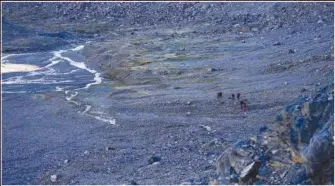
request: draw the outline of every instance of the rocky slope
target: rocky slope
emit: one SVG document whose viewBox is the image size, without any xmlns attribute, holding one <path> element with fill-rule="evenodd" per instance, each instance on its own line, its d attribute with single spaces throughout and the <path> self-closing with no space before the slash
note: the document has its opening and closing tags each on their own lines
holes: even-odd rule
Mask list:
<svg viewBox="0 0 335 186">
<path fill-rule="evenodd" d="M 277 117 L 277 122 L 272 125 L 261 127 L 257 136 L 248 140 L 238 141 L 224 152 L 218 159 L 217 172 L 219 178 L 212 183 L 229 184 L 239 183 L 242 184 L 301 184 L 321 184 L 334 185 L 334 143 L 333 139 L 334 133 L 334 96 L 333 85 L 324 88 L 309 96 L 300 97 L 297 102 L 286 107 Z"/>
<path fill-rule="evenodd" d="M 22 37 L 19 41 L 15 41 L 21 34 L 23 38 L 28 32 L 45 33 L 42 37 L 38 34 L 26 41 L 28 43 L 22 51 L 37 50 L 47 50 L 61 45 L 68 44 L 63 41 L 64 35 L 68 36 L 70 32 L 78 37 L 83 36 L 89 37 L 98 34 L 104 34 L 121 28 L 130 27 L 152 26 L 159 25 L 161 26 L 184 27 L 188 25 L 196 25 L 207 24 L 212 25 L 202 32 L 213 34 L 248 32 L 258 33 L 259 32 L 267 32 L 281 28 L 299 27 L 308 24 L 322 23 L 331 24 L 333 20 L 333 3 L 233 3 L 136 3 L 55 3 L 29 3 L 25 2 L 19 3 L 13 3 L 7 2 L 3 4 L 3 17 L 12 24 L 23 25 L 26 28 L 17 33 L 17 37 L 10 37 L 10 35 L 4 34 L 4 51 L 16 51 L 13 46 L 25 41 Z M 4 20 L 4 31 L 8 30 L 8 22 Z M 44 45 L 33 48 L 28 48 L 39 44 L 44 41 Z M 6 45 L 10 41 L 14 43 Z"/>
</svg>

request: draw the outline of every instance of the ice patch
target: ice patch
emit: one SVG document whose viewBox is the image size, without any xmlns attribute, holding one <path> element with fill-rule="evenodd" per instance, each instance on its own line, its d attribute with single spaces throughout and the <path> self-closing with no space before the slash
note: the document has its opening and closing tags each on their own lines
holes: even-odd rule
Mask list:
<svg viewBox="0 0 335 186">
<path fill-rule="evenodd" d="M 112 125 L 116 125 L 116 120 L 110 117 L 102 116 L 100 116 L 88 115 L 98 120 L 108 123 Z"/>
<path fill-rule="evenodd" d="M 2 91 L 2 94 L 9 94 L 22 93 L 27 93 L 27 91 L 14 91 L 16 92 L 12 91 Z"/>
<path fill-rule="evenodd" d="M 90 110 L 91 108 L 91 106 L 90 105 L 86 105 L 86 107 L 84 111 L 80 113 L 84 114 Z"/>
<path fill-rule="evenodd" d="M 1 73 L 19 72 L 25 72 L 34 71 L 39 69 L 41 68 L 35 65 L 21 64 L 13 64 L 9 63 L 5 62 L 7 63 L 2 63 L 1 66 Z"/>
<path fill-rule="evenodd" d="M 77 97 L 78 92 L 74 92 L 76 93 L 72 94 L 68 97 L 66 97 L 67 102 L 68 101 L 71 101 L 76 95 Z M 67 94 L 68 94 L 68 91 L 64 92 Z"/>
<path fill-rule="evenodd" d="M 55 52 L 53 53 L 54 55 L 51 59 L 48 60 L 52 62 L 44 67 L 44 68 L 48 68 L 59 63 L 60 62 L 62 62 L 60 60 L 56 60 L 57 58 L 57 56 L 55 56 Z"/>
<path fill-rule="evenodd" d="M 83 49 L 84 47 L 84 45 L 80 45 L 72 49 L 72 51 L 78 51 Z"/>
<path fill-rule="evenodd" d="M 74 81 L 70 80 L 59 81 L 53 80 L 47 80 L 43 78 L 35 79 L 22 79 L 25 77 L 21 76 L 17 76 L 17 77 L 8 78 L 8 79 L 2 81 L 3 86 L 4 85 L 18 84 L 22 85 L 23 84 L 52 84 L 65 83 L 69 83 Z"/>
<path fill-rule="evenodd" d="M 60 86 L 56 86 L 56 91 L 59 92 L 64 90 L 65 89 L 58 87 Z"/>
</svg>

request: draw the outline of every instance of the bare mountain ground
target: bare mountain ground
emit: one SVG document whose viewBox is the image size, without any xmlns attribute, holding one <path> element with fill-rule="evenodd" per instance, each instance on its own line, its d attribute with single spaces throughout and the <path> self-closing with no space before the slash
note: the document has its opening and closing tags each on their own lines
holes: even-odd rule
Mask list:
<svg viewBox="0 0 335 186">
<path fill-rule="evenodd" d="M 99 135 L 106 146 L 99 145 L 95 148 L 88 149 L 91 153 L 76 158 L 68 164 L 53 172 L 62 175 L 57 183 L 66 184 L 72 183 L 81 184 L 120 184 L 129 183 L 133 180 L 140 184 L 178 184 L 201 175 L 202 179 L 208 180 L 215 170 L 216 157 L 234 141 L 251 137 L 263 126 L 270 125 L 279 111 L 302 94 L 309 94 L 319 86 L 329 83 L 333 77 L 333 63 L 331 55 L 332 35 L 331 27 L 323 26 L 312 32 L 304 31 L 292 34 L 291 31 L 280 30 L 270 33 L 251 37 L 235 35 L 218 35 L 213 37 L 197 34 L 193 28 L 181 29 L 154 29 L 123 32 L 125 36 L 117 37 L 87 44 L 83 53 L 86 57 L 86 63 L 104 72 L 107 81 L 101 85 L 92 88 L 88 93 L 79 95 L 76 100 L 93 106 L 89 112 L 103 111 L 116 118 L 116 127 L 98 127 L 93 135 Z M 231 95 L 240 92 L 242 100 L 247 99 L 248 111 L 243 113 L 237 100 L 228 99 Z M 147 161 L 153 154 L 161 157 L 159 163 L 151 164 Z M 49 179 L 50 174 L 46 174 L 46 178 L 39 183 L 51 183 Z M 221 99 L 216 98 L 217 92 L 224 92 Z M 289 53 L 290 48 L 296 53 Z M 276 42 L 283 43 L 275 46 Z"/>
<path fill-rule="evenodd" d="M 333 82 L 333 3 L 222 3 L 218 4 L 196 3 L 148 3 L 144 4 L 136 3 L 23 3 L 6 3 L 3 10 L 3 20 L 8 20 L 4 27 L 4 49 L 8 52 L 18 52 L 54 50 L 69 44 L 86 43 L 82 52 L 86 65 L 102 73 L 105 78 L 101 84 L 92 86 L 86 91 L 82 91 L 73 99 L 78 105 L 66 101 L 64 93 L 55 92 L 40 94 L 8 94 L 3 97 L 3 174 L 5 184 L 177 184 L 200 178 L 202 184 L 208 184 L 215 172 L 216 159 L 236 140 L 254 137 L 261 127 L 271 125 L 279 111 L 301 95 L 308 95 L 318 88 Z M 105 113 L 107 117 L 115 118 L 115 125 L 107 124 L 83 114 Z M 248 105 L 247 111 L 242 113 L 238 100 L 228 99 L 231 95 L 239 92 Z M 222 92 L 222 98 L 217 98 L 217 92 Z"/>
</svg>

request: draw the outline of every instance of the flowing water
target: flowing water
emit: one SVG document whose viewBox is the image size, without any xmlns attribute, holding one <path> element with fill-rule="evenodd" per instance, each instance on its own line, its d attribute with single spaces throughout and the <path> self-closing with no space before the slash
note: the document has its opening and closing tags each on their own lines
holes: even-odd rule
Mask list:
<svg viewBox="0 0 335 186">
<path fill-rule="evenodd" d="M 64 96 L 67 101 L 76 105 L 85 107 L 84 111 L 78 111 L 78 113 L 84 114 L 109 124 L 115 125 L 115 119 L 112 118 L 103 113 L 96 114 L 95 112 L 90 113 L 92 106 L 73 99 L 81 92 L 86 91 L 93 85 L 101 84 L 102 80 L 101 74 L 94 70 L 87 67 L 84 62 L 84 57 L 80 54 L 85 45 L 80 45 L 74 48 L 67 49 L 49 52 L 43 52 L 6 55 L 2 57 L 2 64 L 10 67 L 14 65 L 15 69 L 8 69 L 12 71 L 11 73 L 2 73 L 2 94 L 11 94 L 26 93 L 30 94 L 39 93 L 64 92 Z M 27 70 L 27 66 L 32 67 Z"/>
</svg>

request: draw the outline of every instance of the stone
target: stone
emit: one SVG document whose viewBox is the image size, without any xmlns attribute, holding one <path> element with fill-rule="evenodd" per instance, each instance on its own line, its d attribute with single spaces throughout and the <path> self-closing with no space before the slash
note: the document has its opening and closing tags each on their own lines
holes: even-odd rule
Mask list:
<svg viewBox="0 0 335 186">
<path fill-rule="evenodd" d="M 183 182 L 179 185 L 192 185 L 192 183 L 190 182 Z"/>
<path fill-rule="evenodd" d="M 57 180 L 57 175 L 51 175 L 50 178 L 51 182 L 56 182 Z"/>
<path fill-rule="evenodd" d="M 211 132 L 212 131 L 210 127 L 209 126 L 201 125 L 199 126 L 203 128 L 208 132 Z"/>
<path fill-rule="evenodd" d="M 296 52 L 292 49 L 289 49 L 288 53 L 291 54 L 295 53 Z"/>
<path fill-rule="evenodd" d="M 233 171 L 233 170 L 230 163 L 228 155 L 232 152 L 232 148 L 228 148 L 219 156 L 217 160 L 216 171 L 219 176 L 224 177 L 230 176 Z"/>
<path fill-rule="evenodd" d="M 90 152 L 86 150 L 85 152 L 84 150 L 84 155 L 90 154 L 88 153 Z"/>
<path fill-rule="evenodd" d="M 106 147 L 106 151 L 112 150 L 116 150 L 116 148 L 112 147 Z"/>
<path fill-rule="evenodd" d="M 267 130 L 269 128 L 266 126 L 262 126 L 261 128 L 260 126 L 259 132 L 263 132 Z"/>
<path fill-rule="evenodd" d="M 284 82 L 285 85 L 288 85 L 288 82 Z"/>
<path fill-rule="evenodd" d="M 238 178 L 239 178 L 237 174 L 232 174 L 230 177 L 229 181 L 232 182 L 238 182 Z"/>
<path fill-rule="evenodd" d="M 190 116 L 191 114 L 191 112 L 187 112 L 186 115 L 186 116 Z"/>
<path fill-rule="evenodd" d="M 131 179 L 130 185 L 138 185 L 136 181 L 132 180 Z"/>
<path fill-rule="evenodd" d="M 67 160 L 64 160 L 65 165 L 66 164 L 70 161 L 66 159 Z"/>
<path fill-rule="evenodd" d="M 308 90 L 306 88 L 302 88 L 300 92 L 306 92 Z"/>
<path fill-rule="evenodd" d="M 281 45 L 281 42 L 276 42 L 272 45 L 274 46 L 278 46 Z"/>
<path fill-rule="evenodd" d="M 286 175 L 282 180 L 282 184 L 290 185 L 307 184 L 309 183 L 309 179 L 308 172 L 305 166 L 304 166 L 300 164 L 295 164 L 289 169 Z"/>
<path fill-rule="evenodd" d="M 192 103 L 189 101 L 188 100 L 187 105 L 190 105 Z"/>
<path fill-rule="evenodd" d="M 253 162 L 243 169 L 240 175 L 239 179 L 244 182 L 251 178 L 257 177 L 256 176 L 258 173 L 258 171 L 261 166 L 261 162 L 255 161 Z"/>
<path fill-rule="evenodd" d="M 154 155 L 150 157 L 148 161 L 149 164 L 153 164 L 153 163 L 161 161 L 161 157 L 157 155 Z"/>
<path fill-rule="evenodd" d="M 329 162 L 333 155 L 334 149 L 332 142 L 333 141 L 331 133 L 326 129 L 325 129 L 317 133 L 311 138 L 308 146 L 303 150 L 302 155 L 305 158 L 312 169 L 315 174 L 316 172 L 320 170 L 322 165 L 327 162 Z"/>
<path fill-rule="evenodd" d="M 216 70 L 214 68 L 210 68 L 209 67 L 208 72 L 214 72 Z"/>
<path fill-rule="evenodd" d="M 160 162 L 154 162 L 152 165 L 156 166 L 154 165 L 160 165 Z"/>
</svg>

